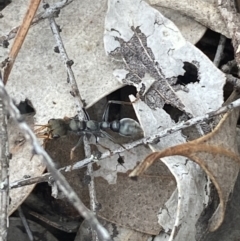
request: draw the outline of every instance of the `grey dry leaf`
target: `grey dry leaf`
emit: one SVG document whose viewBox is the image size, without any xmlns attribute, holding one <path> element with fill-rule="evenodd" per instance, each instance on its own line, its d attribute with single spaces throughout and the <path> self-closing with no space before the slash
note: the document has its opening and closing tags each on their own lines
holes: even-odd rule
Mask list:
<svg viewBox="0 0 240 241">
<path fill-rule="evenodd" d="M 22 179 L 26 177 L 32 177 L 41 175 L 45 171 L 45 167 L 42 163 L 39 157 L 35 155 L 34 157 L 32 154 L 32 149 L 30 144 L 25 140 L 24 136 L 19 129 L 16 124 L 12 119 L 9 119 L 8 124 L 9 151 L 12 153 L 12 158 L 10 161 L 10 182 Z M 11 189 L 10 192 L 11 203 L 10 203 L 8 211 L 9 215 L 15 211 L 22 203 L 31 192 L 36 185 L 30 185 L 19 188 Z M 28 124 L 33 127 L 33 115 L 28 115 L 24 117 Z"/>
<path fill-rule="evenodd" d="M 147 36 L 141 32 L 140 27 L 136 27 L 136 28 L 132 26 L 131 29 L 133 31 L 133 35 L 129 41 L 125 43 L 124 39 L 117 37 L 114 38 L 119 42 L 120 46 L 110 53 L 110 56 L 114 57 L 118 57 L 122 58 L 128 72 L 123 82 L 130 85 L 137 85 L 142 84 L 139 90 L 140 95 L 144 95 L 146 93 L 145 101 L 152 109 L 158 108 L 162 108 L 166 102 L 166 104 L 171 104 L 177 107 L 179 110 L 184 111 L 184 106 L 181 101 L 175 93 L 176 89 L 181 89 L 181 85 L 177 84 L 177 78 L 169 79 L 165 79 L 161 69 L 159 68 L 152 51 L 147 45 Z M 146 90 L 146 86 L 143 79 L 144 77 L 151 78 L 155 81 L 151 84 L 149 92 Z"/>
<path fill-rule="evenodd" d="M 165 7 L 170 9 L 175 10 L 186 16 L 187 16 L 205 26 L 216 32 L 220 33 L 225 36 L 229 38 L 231 36 L 230 35 L 221 15 L 218 8 L 218 1 L 216 0 L 190 0 L 192 1 L 184 0 L 179 1 L 177 0 L 149 0 L 150 5 Z"/>
<path fill-rule="evenodd" d="M 120 1 L 110 1 L 105 23 L 105 34 L 104 39 L 105 49 L 108 55 L 114 56 L 117 60 L 114 74 L 119 81 L 126 84 L 134 85 L 141 93 L 145 94 L 146 103 L 153 108 L 162 107 L 164 103 L 168 103 L 194 116 L 197 116 L 220 107 L 223 101 L 223 93 L 222 89 L 225 83 L 226 79 L 223 73 L 220 72 L 204 54 L 184 39 L 175 25 L 156 10 L 143 1 L 137 1 L 124 0 Z M 193 70 L 195 74 L 185 88 L 177 83 L 178 77 L 186 75 L 189 70 Z M 122 12 L 120 17 L 118 12 Z M 125 67 L 120 70 L 119 67 Z"/>
</svg>

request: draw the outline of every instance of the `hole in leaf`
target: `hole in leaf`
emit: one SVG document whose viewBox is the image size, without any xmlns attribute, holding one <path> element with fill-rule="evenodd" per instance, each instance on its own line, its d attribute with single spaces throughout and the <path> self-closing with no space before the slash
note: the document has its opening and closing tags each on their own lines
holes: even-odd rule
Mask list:
<svg viewBox="0 0 240 241">
<path fill-rule="evenodd" d="M 193 64 L 188 62 L 184 62 L 184 64 L 183 68 L 185 71 L 184 75 L 182 76 L 178 76 L 178 79 L 176 84 L 186 85 L 190 83 L 200 82 L 199 81 L 198 76 L 198 71 L 197 67 Z"/>
<path fill-rule="evenodd" d="M 122 118 L 129 118 L 136 119 L 135 113 L 132 105 L 123 105 L 113 104 L 110 106 L 109 113 L 109 121 L 112 121 L 118 119 L 118 120 Z M 132 86 L 126 86 L 124 87 L 119 89 L 113 92 L 107 96 L 107 100 L 117 100 L 122 101 L 129 102 L 129 100 L 128 96 L 132 94 L 132 95 L 136 96 L 136 88 Z"/>
<path fill-rule="evenodd" d="M 25 101 L 21 101 L 17 106 L 17 107 L 22 115 L 23 114 L 35 113 L 35 109 L 34 109 L 32 104 L 30 100 L 26 99 Z"/>
<path fill-rule="evenodd" d="M 177 108 L 172 106 L 169 104 L 165 104 L 163 108 L 171 117 L 174 122 L 176 123 L 180 120 L 178 119 L 183 116 L 183 112 L 178 109 Z"/>
<path fill-rule="evenodd" d="M 0 11 L 4 9 L 7 5 L 11 3 L 11 1 L 9 0 L 4 0 L 0 1 Z"/>
<path fill-rule="evenodd" d="M 234 86 L 230 83 L 227 82 L 224 86 L 224 92 L 223 90 L 224 96 L 224 101 L 226 101 L 229 97 L 233 91 L 234 90 Z"/>
</svg>

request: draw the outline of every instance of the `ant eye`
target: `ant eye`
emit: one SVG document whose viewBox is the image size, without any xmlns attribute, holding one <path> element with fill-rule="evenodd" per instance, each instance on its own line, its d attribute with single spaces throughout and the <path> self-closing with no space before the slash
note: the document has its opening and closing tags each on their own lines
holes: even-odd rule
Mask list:
<svg viewBox="0 0 240 241">
<path fill-rule="evenodd" d="M 58 134 L 53 134 L 52 137 L 52 139 L 57 139 L 61 136 Z"/>
</svg>

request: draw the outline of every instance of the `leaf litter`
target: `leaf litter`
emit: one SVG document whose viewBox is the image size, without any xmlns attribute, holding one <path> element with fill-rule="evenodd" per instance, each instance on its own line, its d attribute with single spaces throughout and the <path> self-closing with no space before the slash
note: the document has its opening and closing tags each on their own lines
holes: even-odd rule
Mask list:
<svg viewBox="0 0 240 241">
<path fill-rule="evenodd" d="M 158 108 L 164 105 L 164 102 L 169 103 L 176 106 L 180 109 L 184 111 L 188 111 L 192 113 L 193 111 L 194 116 L 200 114 L 198 113 L 196 114 L 195 110 L 199 111 L 201 113 L 206 111 L 206 109 L 214 109 L 220 105 L 222 101 L 221 91 L 224 83 L 224 79 L 222 75 L 215 69 L 212 66 L 208 68 L 212 70 L 208 72 L 208 77 L 214 78 L 218 81 L 215 86 L 212 83 L 206 86 L 204 80 L 205 77 L 199 78 L 200 83 L 202 84 L 202 88 L 206 88 L 207 89 L 204 93 L 200 93 L 199 100 L 205 95 L 202 94 L 210 93 L 206 99 L 207 104 L 202 108 L 200 108 L 201 105 L 192 102 L 192 107 L 188 102 L 187 104 L 187 99 L 197 93 L 198 93 L 199 89 L 195 88 L 197 85 L 196 83 L 190 84 L 183 91 L 174 88 L 178 86 L 176 86 L 176 79 L 179 74 L 184 74 L 181 68 L 178 68 L 178 72 L 174 74 L 170 77 L 163 71 L 164 75 L 156 78 L 160 81 L 156 83 L 156 79 L 152 78 L 153 72 L 147 70 L 144 75 L 141 79 L 146 80 L 146 82 L 141 80 L 139 85 L 137 87 L 140 91 L 144 87 L 145 83 L 147 88 L 143 91 L 144 100 L 151 100 L 149 105 L 153 108 Z M 155 89 L 158 89 L 160 85 L 159 83 L 163 80 L 163 78 L 170 91 L 172 87 L 172 90 L 168 96 L 163 96 L 157 92 L 157 95 L 151 95 L 150 93 L 160 91 Z M 198 71 L 198 77 L 204 75 L 202 71 L 204 65 L 206 69 L 206 64 L 209 64 L 210 62 L 206 60 L 201 61 L 199 58 L 197 62 L 190 63 L 197 67 Z M 136 28 L 134 29 L 135 33 L 140 30 L 139 35 L 141 34 L 146 35 L 141 38 L 148 36 L 141 32 L 142 28 L 140 26 L 139 30 Z M 129 40 L 123 39 L 125 46 L 131 39 Z M 213 70 L 217 72 L 215 76 L 211 76 Z M 161 71 L 167 69 L 167 66 L 161 67 Z M 134 63 L 128 61 L 125 56 L 125 61 L 133 65 Z M 169 170 L 165 169 L 166 173 L 169 173 L 169 177 L 171 177 Z M 169 56 L 174 65 L 174 57 L 172 60 L 172 56 Z M 156 101 L 157 105 L 151 106 L 151 102 L 153 105 Z M 169 98 L 167 97 L 174 95 L 174 98 Z M 168 59 L 163 59 L 163 62 L 168 61 Z M 167 196 L 171 196 L 170 190 Z M 178 59 L 181 64 L 179 65 L 183 66 L 182 62 Z M 155 55 L 155 50 L 151 52 Z M 118 80 L 119 79 L 124 78 L 118 76 Z M 200 53 L 196 53 L 197 57 L 199 57 L 198 54 Z M 166 58 L 166 54 L 162 56 Z M 130 73 L 125 72 L 126 75 Z M 118 177 L 122 175 L 117 174 Z M 171 49 L 165 48 L 170 51 Z M 181 61 L 183 56 L 180 57 Z M 168 90 L 166 87 L 166 93 Z M 134 198 L 135 201 L 138 198 Z M 200 66 L 198 65 L 200 62 Z M 201 64 L 203 65 L 201 68 Z M 131 67 L 131 71 L 133 70 Z M 205 102 L 200 104 L 204 104 Z M 173 180 L 172 178 L 169 179 Z M 144 59 L 144 57 L 141 58 Z M 134 85 L 135 84 L 133 80 Z M 218 88 L 215 87 L 218 86 Z"/>
</svg>

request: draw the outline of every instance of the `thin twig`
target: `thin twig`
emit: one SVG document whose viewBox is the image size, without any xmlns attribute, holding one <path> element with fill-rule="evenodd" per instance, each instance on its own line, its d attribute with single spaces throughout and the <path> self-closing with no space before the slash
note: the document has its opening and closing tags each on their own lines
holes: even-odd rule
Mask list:
<svg viewBox="0 0 240 241">
<path fill-rule="evenodd" d="M 220 62 L 222 59 L 224 49 L 226 40 L 226 37 L 222 35 L 221 34 L 220 38 L 216 53 L 213 62 L 215 65 L 216 66 L 218 67 L 220 63 Z"/>
<path fill-rule="evenodd" d="M 18 209 L 19 216 L 25 229 L 27 234 L 30 241 L 34 241 L 34 238 L 31 230 L 28 223 L 26 218 L 22 210 L 21 206 L 19 206 Z"/>
<path fill-rule="evenodd" d="M 225 64 L 221 66 L 221 70 L 226 74 L 230 74 L 233 68 L 237 67 L 237 64 L 235 59 L 234 59 L 230 61 L 229 61 Z"/>
<path fill-rule="evenodd" d="M 78 116 L 79 120 L 84 120 L 85 118 L 85 114 L 83 110 L 84 105 L 77 84 L 74 74 L 71 68 L 73 61 L 69 59 L 60 35 L 59 30 L 54 18 L 50 16 L 49 20 L 52 31 L 54 36 L 57 43 L 58 48 L 64 62 L 66 68 L 74 97 L 75 97 L 75 102 L 77 106 Z M 91 180 L 88 186 L 89 190 L 90 203 L 90 207 L 93 212 L 96 213 L 96 209 L 97 203 L 95 187 L 94 183 L 93 170 L 91 162 L 87 167 L 87 173 L 91 178 Z M 85 157 L 91 156 L 91 150 L 89 144 L 89 143 L 86 137 L 85 136 L 83 140 L 84 142 L 84 147 Z M 97 241 L 99 239 L 93 229 L 93 233 L 92 238 L 93 241 Z"/>
<path fill-rule="evenodd" d="M 84 116 L 84 111 L 81 109 L 84 107 L 77 84 L 74 74 L 71 67 L 73 63 L 73 61 L 69 59 L 64 46 L 60 35 L 59 30 L 54 18 L 50 16 L 49 20 L 50 26 L 54 36 L 57 43 L 58 48 L 62 58 L 68 74 L 69 80 L 73 93 L 76 105 L 77 105 L 77 108 L 79 120 L 84 120 L 85 114 Z"/>
<path fill-rule="evenodd" d="M 196 117 L 184 122 L 182 122 L 170 128 L 166 129 L 162 131 L 157 134 L 147 137 L 138 140 L 128 144 L 124 144 L 124 148 L 122 147 L 112 151 L 111 153 L 108 151 L 104 152 L 99 159 L 100 160 L 107 158 L 111 156 L 133 148 L 139 145 L 144 144 L 150 144 L 159 139 L 160 138 L 167 136 L 171 134 L 189 127 L 206 121 L 214 117 L 236 108 L 240 107 L 240 99 L 235 101 L 223 107 L 222 107 L 215 111 L 210 112 L 202 116 Z M 51 174 L 48 173 L 38 177 L 21 180 L 15 181 L 10 184 L 10 188 L 14 188 L 26 185 L 42 182 L 46 182 L 51 178 Z M 92 163 L 96 161 L 92 155 L 91 157 L 77 162 L 75 164 L 64 167 L 58 170 L 64 172 L 69 172 L 73 170 L 80 169 L 86 166 L 90 163 Z"/>
<path fill-rule="evenodd" d="M 37 177 L 23 179 L 15 181 L 11 183 L 10 184 L 10 189 L 12 188 L 16 188 L 37 183 L 46 182 L 52 182 L 52 177 L 50 173 L 46 173 L 41 176 Z M 59 172 L 70 172 L 73 170 L 77 170 L 87 166 L 88 165 L 96 161 L 92 155 L 91 157 L 87 158 L 86 158 L 83 160 L 79 161 L 76 163 L 72 165 L 69 165 L 65 167 L 58 169 Z"/>
<path fill-rule="evenodd" d="M 97 207 L 97 201 L 95 187 L 93 172 L 93 170 L 92 163 L 89 163 L 87 167 L 87 175 L 91 176 L 90 177 L 90 181 L 88 185 L 89 192 L 90 204 L 90 208 L 96 215 Z M 85 156 L 87 157 L 91 155 L 91 151 L 89 143 L 86 136 L 84 136 L 83 140 L 84 144 L 84 148 Z M 98 241 L 98 238 L 94 230 L 92 228 L 92 241 Z"/>
<path fill-rule="evenodd" d="M 77 195 L 66 180 L 64 176 L 56 169 L 53 161 L 43 148 L 40 146 L 36 137 L 32 131 L 23 119 L 18 110 L 9 96 L 6 90 L 2 81 L 0 81 L 0 98 L 2 98 L 4 107 L 10 114 L 14 120 L 15 120 L 19 127 L 23 130 L 26 140 L 30 141 L 32 148 L 33 153 L 42 157 L 42 160 L 47 167 L 48 171 L 50 172 L 56 183 L 60 189 L 80 214 L 84 218 L 89 222 L 91 226 L 97 233 L 100 240 L 106 241 L 110 241 L 111 237 L 103 226 L 99 223 L 94 214 L 90 210 L 86 208 Z"/>
<path fill-rule="evenodd" d="M 226 28 L 229 33 L 230 37 L 232 40 L 232 44 L 234 49 L 235 59 L 239 68 L 240 68 L 240 33 L 239 35 L 240 29 L 240 16 L 235 5 L 235 1 L 229 0 L 218 0 L 218 8 L 221 15 L 226 25 Z"/>
<path fill-rule="evenodd" d="M 8 218 L 8 214 L 9 194 L 9 162 L 8 141 L 7 130 L 6 117 L 6 113 L 3 109 L 2 101 L 0 98 L 0 118 L 1 132 L 0 136 L 1 150 L 1 182 L 0 203 L 0 237 L 2 241 L 6 241 L 7 239 Z"/>
<path fill-rule="evenodd" d="M 227 80 L 227 82 L 233 85 L 233 87 L 239 90 L 240 90 L 240 79 L 236 77 L 234 77 L 234 76 L 230 74 L 226 74 Z"/>
<path fill-rule="evenodd" d="M 9 61 L 7 65 L 4 70 L 4 73 L 3 78 L 4 84 L 6 84 L 12 68 L 16 58 L 19 52 L 27 34 L 34 16 L 35 16 L 35 14 L 41 1 L 42 0 L 31 0 L 26 13 L 23 19 L 23 21 L 17 32 L 16 38 L 15 38 L 9 54 Z"/>
</svg>

